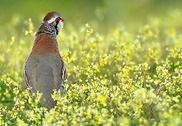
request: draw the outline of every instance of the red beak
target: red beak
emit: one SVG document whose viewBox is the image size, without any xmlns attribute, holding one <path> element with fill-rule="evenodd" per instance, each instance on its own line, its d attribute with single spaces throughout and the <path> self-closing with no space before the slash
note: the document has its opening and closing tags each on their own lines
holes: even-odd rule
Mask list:
<svg viewBox="0 0 182 126">
<path fill-rule="evenodd" d="M 64 22 L 64 19 L 62 17 L 58 17 L 57 19 L 56 17 L 56 22 L 60 22 L 58 21 Z"/>
<path fill-rule="evenodd" d="M 62 18 L 59 19 L 63 22 L 64 22 L 64 19 Z"/>
</svg>

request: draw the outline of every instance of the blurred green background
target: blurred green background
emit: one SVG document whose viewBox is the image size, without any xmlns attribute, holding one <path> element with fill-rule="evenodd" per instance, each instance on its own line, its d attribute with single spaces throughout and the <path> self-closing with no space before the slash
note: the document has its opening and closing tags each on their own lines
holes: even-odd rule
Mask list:
<svg viewBox="0 0 182 126">
<path fill-rule="evenodd" d="M 2 26 L 11 20 L 15 22 L 22 22 L 32 17 L 32 21 L 35 23 L 35 27 L 39 25 L 42 18 L 47 12 L 52 10 L 56 10 L 62 14 L 65 19 L 65 26 L 68 24 L 72 24 L 78 26 L 87 23 L 93 24 L 93 28 L 94 27 L 100 30 L 105 30 L 109 27 L 115 27 L 122 24 L 129 25 L 133 28 L 139 24 L 147 21 L 150 17 L 155 16 L 165 17 L 172 10 L 176 10 L 181 11 L 182 4 L 182 0 L 15 0 L 0 0 L 0 15 L 1 19 L 0 22 L 0 26 Z"/>
<path fill-rule="evenodd" d="M 30 125 L 81 125 L 118 125 L 122 122 L 124 126 L 130 125 L 135 126 L 141 125 L 148 126 L 182 126 L 182 87 L 182 8 L 182 0 L 0 0 L 0 126 L 17 126 L 25 124 Z M 64 30 L 57 36 L 60 53 L 63 58 L 66 65 L 68 76 L 68 80 L 66 84 L 68 91 L 63 97 L 56 96 L 59 100 L 55 110 L 48 112 L 38 106 L 37 102 L 33 103 L 25 89 L 25 84 L 23 76 L 24 65 L 33 45 L 35 34 L 43 18 L 47 12 L 55 10 L 61 13 L 65 20 Z"/>
</svg>

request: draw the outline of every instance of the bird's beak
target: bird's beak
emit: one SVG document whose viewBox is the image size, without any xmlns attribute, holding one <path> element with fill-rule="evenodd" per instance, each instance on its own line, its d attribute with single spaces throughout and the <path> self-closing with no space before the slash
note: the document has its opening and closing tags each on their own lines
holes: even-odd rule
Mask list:
<svg viewBox="0 0 182 126">
<path fill-rule="evenodd" d="M 61 16 L 59 19 L 58 27 L 59 31 L 61 29 L 63 29 L 64 21 L 64 20 Z"/>
<path fill-rule="evenodd" d="M 63 22 L 64 22 L 64 20 L 61 16 L 60 18 L 60 21 Z"/>
</svg>

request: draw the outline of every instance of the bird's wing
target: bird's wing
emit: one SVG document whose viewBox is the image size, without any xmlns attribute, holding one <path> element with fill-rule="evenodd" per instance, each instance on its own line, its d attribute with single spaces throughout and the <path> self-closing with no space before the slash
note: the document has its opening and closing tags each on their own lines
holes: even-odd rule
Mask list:
<svg viewBox="0 0 182 126">
<path fill-rule="evenodd" d="M 30 93 L 33 93 L 33 88 L 31 84 L 32 83 L 31 78 L 31 69 L 32 71 L 35 67 L 35 60 L 32 59 L 34 58 L 29 57 L 26 62 L 24 69 L 24 75 L 25 81 L 27 88 Z M 33 61 L 34 63 L 34 65 L 30 65 L 32 64 Z"/>
<path fill-rule="evenodd" d="M 57 59 L 59 63 L 58 64 L 58 68 L 60 72 L 59 71 L 60 74 L 59 75 L 64 82 L 67 78 L 66 66 L 61 56 L 59 55 Z"/>
<path fill-rule="evenodd" d="M 54 81 L 56 83 L 54 83 L 57 88 L 58 89 L 62 89 L 63 93 L 65 90 L 64 82 L 67 78 L 66 67 L 63 60 L 62 59 L 60 55 L 56 55 L 55 57 L 56 65 L 57 66 L 53 67 Z"/>
<path fill-rule="evenodd" d="M 24 76 L 27 89 L 31 94 L 32 92 L 31 90 L 32 88 L 30 84 L 30 77 L 27 72 L 28 71 L 27 67 L 27 63 L 25 66 L 24 72 Z"/>
<path fill-rule="evenodd" d="M 68 79 L 67 78 L 66 66 L 65 64 L 62 59 L 61 61 L 63 65 L 62 66 L 62 70 L 61 68 L 62 72 L 61 71 L 62 75 L 61 73 L 62 76 L 63 81 L 64 80 Z"/>
<path fill-rule="evenodd" d="M 25 78 L 25 82 L 27 87 L 30 87 L 30 85 L 29 85 L 29 77 L 28 77 L 28 74 L 27 75 L 26 68 L 24 69 L 24 78 Z M 25 66 L 26 67 L 26 66 Z"/>
</svg>

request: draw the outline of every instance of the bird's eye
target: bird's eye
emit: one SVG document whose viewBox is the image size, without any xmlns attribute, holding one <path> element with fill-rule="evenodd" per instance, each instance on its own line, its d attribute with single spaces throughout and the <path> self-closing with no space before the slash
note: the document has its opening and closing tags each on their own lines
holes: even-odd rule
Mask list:
<svg viewBox="0 0 182 126">
<path fill-rule="evenodd" d="M 58 19 L 57 17 L 55 21 L 57 22 L 61 21 L 62 23 L 64 20 L 64 19 L 60 17 L 58 17 Z"/>
</svg>

